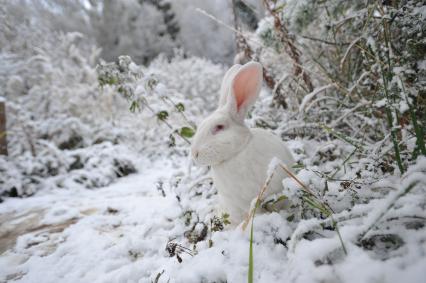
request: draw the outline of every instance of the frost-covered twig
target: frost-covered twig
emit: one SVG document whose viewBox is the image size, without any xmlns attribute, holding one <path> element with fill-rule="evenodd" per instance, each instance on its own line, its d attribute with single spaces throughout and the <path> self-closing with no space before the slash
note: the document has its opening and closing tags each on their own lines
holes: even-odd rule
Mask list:
<svg viewBox="0 0 426 283">
<path fill-rule="evenodd" d="M 243 35 L 244 37 L 244 33 L 243 33 L 239 30 L 236 29 L 220 20 L 215 17 L 204 10 L 200 8 L 195 8 L 195 12 L 196 11 L 206 16 L 214 21 L 227 28 L 231 30 L 237 34 Z"/>
<path fill-rule="evenodd" d="M 304 234 L 324 226 L 332 226 L 334 222 L 342 223 L 348 221 L 360 218 L 365 216 L 370 208 L 364 207 L 354 212 L 344 211 L 333 215 L 333 217 L 329 217 L 325 219 L 312 218 L 307 220 L 302 220 L 292 234 L 288 243 L 289 251 L 293 254 L 298 242 Z"/>
<path fill-rule="evenodd" d="M 363 143 L 353 139 L 352 138 L 345 135 L 326 125 L 322 124 L 321 126 L 324 130 L 332 135 L 337 138 L 357 148 L 359 148 L 363 147 L 364 144 Z"/>
<path fill-rule="evenodd" d="M 211 177 L 207 177 L 203 176 L 189 184 L 187 187 L 189 188 L 189 192 L 190 191 L 196 187 L 198 185 L 203 183 L 208 180 L 212 182 L 212 178 Z"/>
<path fill-rule="evenodd" d="M 112 86 L 127 100 L 131 102 L 130 109 L 131 112 L 135 112 L 136 109 L 140 109 L 141 104 L 151 112 L 165 125 L 172 131 L 170 135 L 173 139 L 173 145 L 174 143 L 174 139 L 173 135 L 176 134 L 188 144 L 191 144 L 188 138 L 192 137 L 194 133 L 194 126 L 184 114 L 184 104 L 175 104 L 172 99 L 167 97 L 159 86 L 158 81 L 150 76 L 146 76 L 142 71 L 141 67 L 135 64 L 129 56 L 119 56 L 118 62 L 106 63 L 103 62 L 97 66 L 98 80 L 101 87 L 107 85 Z M 178 111 L 188 126 L 176 130 L 167 120 L 169 113 L 164 110 L 158 112 L 153 109 L 146 98 L 157 91 L 163 103 L 168 107 L 172 106 L 174 110 Z"/>
<path fill-rule="evenodd" d="M 334 213 L 330 206 L 325 202 L 323 201 L 317 196 L 305 185 L 281 162 L 280 161 L 279 166 L 291 177 L 302 187 L 304 191 L 311 195 L 313 199 L 308 198 L 310 197 L 306 197 L 303 199 L 311 205 L 311 206 L 316 208 L 329 217 L 330 217 L 332 226 L 333 226 L 336 231 L 337 234 L 343 250 L 345 254 L 348 254 L 338 227 L 338 222 L 334 220 L 333 213 Z"/>
<path fill-rule="evenodd" d="M 344 114 L 332 122 L 331 127 L 332 128 L 336 127 L 340 121 L 341 121 L 351 114 L 352 113 L 353 113 L 360 108 L 365 106 L 369 104 L 368 103 L 367 101 L 363 101 L 352 108 L 347 110 Z"/>
<path fill-rule="evenodd" d="M 360 40 L 364 39 L 364 36 L 360 36 L 351 42 L 346 51 L 340 62 L 340 69 L 343 69 L 343 66 L 351 50 Z"/>
<path fill-rule="evenodd" d="M 176 109 L 181 116 L 184 121 L 193 128 L 195 129 L 195 124 L 188 119 L 184 112 L 184 108 L 183 104 L 179 103 L 175 103 L 170 97 L 166 96 L 162 96 L 163 101 L 165 101 L 165 103 L 170 103 L 170 105 Z"/>
<path fill-rule="evenodd" d="M 326 85 L 317 88 L 310 93 L 304 96 L 304 97 L 299 107 L 299 112 L 302 113 L 304 112 L 305 105 L 315 96 L 325 90 L 336 86 L 336 84 L 332 83 L 327 85 Z"/>
<path fill-rule="evenodd" d="M 366 227 L 360 235 L 359 239 L 361 240 L 365 238 L 369 231 L 374 228 L 387 212 L 391 210 L 399 199 L 408 193 L 413 189 L 419 184 L 421 183 L 425 184 L 425 177 L 424 172 L 420 173 L 421 172 L 417 172 L 410 175 L 407 181 L 401 183 L 401 188 L 394 192 L 389 195 L 384 202 L 384 205 L 376 208 L 370 215 L 369 220 L 366 225 Z"/>
<path fill-rule="evenodd" d="M 289 57 L 293 60 L 294 64 L 293 63 L 294 75 L 297 77 L 300 73 L 302 76 L 302 78 L 308 89 L 311 93 L 314 89 L 314 87 L 311 79 L 309 73 L 304 72 L 300 65 L 302 65 L 301 54 L 300 50 L 296 47 L 295 42 L 293 38 L 289 36 L 289 32 L 287 28 L 283 23 L 281 19 L 280 15 L 276 9 L 275 2 L 268 0 L 263 0 L 263 3 L 266 9 L 274 19 L 274 26 L 276 31 L 279 36 L 280 40 L 283 45 L 285 51 Z"/>
<path fill-rule="evenodd" d="M 191 142 L 184 136 L 178 131 L 173 131 L 174 129 L 174 128 L 171 124 L 166 121 L 166 119 L 161 119 L 160 117 L 160 121 L 162 121 L 167 127 L 175 133 L 183 140 L 188 144 L 191 145 Z M 152 114 L 157 115 L 157 114 L 153 108 L 147 103 L 145 99 L 141 99 L 140 101 Z"/>
<path fill-rule="evenodd" d="M 300 35 L 301 37 L 306 39 L 323 43 L 331 45 L 337 45 L 339 46 L 344 45 L 348 45 L 351 43 L 347 42 L 334 42 L 327 40 L 319 38 L 315 38 L 310 36 L 304 35 Z"/>
</svg>

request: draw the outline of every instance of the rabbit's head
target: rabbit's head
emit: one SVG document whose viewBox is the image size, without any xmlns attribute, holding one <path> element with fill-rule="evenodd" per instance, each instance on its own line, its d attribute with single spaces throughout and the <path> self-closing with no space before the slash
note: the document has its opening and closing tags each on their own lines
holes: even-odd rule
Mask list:
<svg viewBox="0 0 426 283">
<path fill-rule="evenodd" d="M 200 124 L 194 137 L 191 149 L 191 153 L 195 162 L 200 165 L 214 165 L 219 164 L 231 158 L 241 151 L 247 144 L 251 137 L 251 132 L 244 122 L 245 116 L 258 97 L 262 85 L 263 71 L 261 64 L 254 62 L 250 62 L 244 65 L 235 65 L 231 67 L 225 75 L 221 85 L 218 109 L 214 112 Z"/>
</svg>

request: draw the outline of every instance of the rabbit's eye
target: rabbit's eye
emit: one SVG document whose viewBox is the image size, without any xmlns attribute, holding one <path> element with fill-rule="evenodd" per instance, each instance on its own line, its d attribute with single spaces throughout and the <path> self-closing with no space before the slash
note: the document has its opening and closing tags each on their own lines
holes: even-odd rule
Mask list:
<svg viewBox="0 0 426 283">
<path fill-rule="evenodd" d="M 217 125 L 212 129 L 212 134 L 214 135 L 223 130 L 224 130 L 225 126 L 221 124 Z"/>
</svg>

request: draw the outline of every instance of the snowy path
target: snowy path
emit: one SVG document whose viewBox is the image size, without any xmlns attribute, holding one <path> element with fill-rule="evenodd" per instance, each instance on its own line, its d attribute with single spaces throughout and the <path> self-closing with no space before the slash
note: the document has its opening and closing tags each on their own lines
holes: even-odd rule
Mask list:
<svg viewBox="0 0 426 283">
<path fill-rule="evenodd" d="M 164 197 L 155 185 L 159 179 L 167 181 L 177 170 L 169 165 L 160 164 L 135 175 L 126 177 L 111 186 L 96 190 L 78 190 L 74 191 L 58 190 L 39 194 L 25 199 L 7 199 L 0 207 L 0 246 L 5 252 L 0 255 L 0 282 L 73 282 L 154 282 L 160 273 L 159 282 L 222 282 L 225 278 L 230 282 L 241 282 L 246 281 L 248 252 L 248 236 L 239 230 L 230 230 L 216 233 L 211 237 L 215 245 L 209 249 L 207 240 L 197 244 L 198 255 L 193 256 L 182 254 L 183 262 L 179 263 L 176 257 L 170 257 L 165 248 L 171 238 L 191 248 L 183 236 L 188 229 L 181 214 L 188 209 L 206 212 L 210 210 L 214 198 L 207 200 L 198 195 L 179 201 L 166 185 Z M 285 262 L 285 248 L 281 245 L 274 245 L 273 237 L 281 233 L 285 238 L 289 232 L 288 227 L 283 225 L 282 229 L 270 233 L 269 229 L 258 231 L 259 238 L 266 244 L 258 248 L 258 255 L 274 259 L 274 265 L 267 261 L 256 263 L 264 282 L 276 281 L 282 271 L 282 266 Z M 265 224 L 272 221 L 279 225 L 283 222 L 276 216 L 265 220 Z"/>
<path fill-rule="evenodd" d="M 23 282 L 40 282 L 40 277 L 45 282 L 121 282 L 150 277 L 150 273 L 156 266 L 155 261 L 139 262 L 137 258 L 163 254 L 171 230 L 175 225 L 171 223 L 181 213 L 174 197 L 163 197 L 155 185 L 160 173 L 168 172 L 157 168 L 152 168 L 143 173 L 127 177 L 108 187 L 99 190 L 55 191 L 25 199 L 9 199 L 0 206 L 0 251 L 9 250 L 0 256 L 0 282 L 9 279 L 19 279 Z M 14 248 L 14 239 L 21 234 L 27 234 L 19 238 Z"/>
</svg>

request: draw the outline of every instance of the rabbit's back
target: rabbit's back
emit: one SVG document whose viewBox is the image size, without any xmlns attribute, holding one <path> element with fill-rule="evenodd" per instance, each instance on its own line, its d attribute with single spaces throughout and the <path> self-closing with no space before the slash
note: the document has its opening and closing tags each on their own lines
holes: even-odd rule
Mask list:
<svg viewBox="0 0 426 283">
<path fill-rule="evenodd" d="M 222 209 L 231 214 L 231 220 L 238 222 L 242 220 L 245 214 L 249 210 L 251 201 L 255 198 L 261 189 L 267 177 L 268 166 L 273 158 L 276 157 L 283 161 L 289 167 L 295 163 L 290 151 L 279 137 L 263 129 L 252 129 L 252 136 L 249 142 L 239 153 L 228 160 L 218 165 L 212 167 L 213 178 L 215 185 L 218 190 L 221 203 Z M 286 175 L 282 170 L 278 169 L 275 173 L 266 193 L 267 195 L 281 191 L 282 189 L 281 181 Z"/>
</svg>

